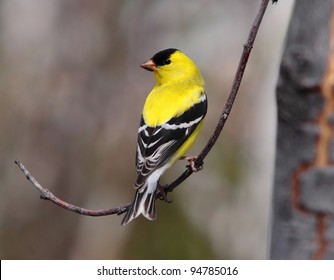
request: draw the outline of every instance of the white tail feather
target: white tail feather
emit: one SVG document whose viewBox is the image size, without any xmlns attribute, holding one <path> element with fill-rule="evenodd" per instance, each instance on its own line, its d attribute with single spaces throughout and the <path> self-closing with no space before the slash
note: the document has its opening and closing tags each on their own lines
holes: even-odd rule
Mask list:
<svg viewBox="0 0 334 280">
<path fill-rule="evenodd" d="M 142 188 L 137 190 L 135 197 L 131 205 L 129 210 L 127 212 L 122 221 L 122 225 L 124 225 L 128 223 L 137 217 L 141 214 L 146 218 L 150 220 L 155 220 L 156 216 L 155 202 L 156 198 L 156 189 L 154 189 L 151 193 L 149 189 L 145 186 Z"/>
</svg>

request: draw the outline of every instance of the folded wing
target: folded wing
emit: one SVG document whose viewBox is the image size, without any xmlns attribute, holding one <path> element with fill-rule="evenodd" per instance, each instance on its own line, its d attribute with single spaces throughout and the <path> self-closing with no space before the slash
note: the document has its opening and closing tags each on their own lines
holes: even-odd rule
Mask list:
<svg viewBox="0 0 334 280">
<path fill-rule="evenodd" d="M 151 127 L 146 124 L 142 115 L 138 132 L 138 138 L 136 156 L 137 180 L 135 185 L 137 189 L 143 186 L 148 176 L 157 169 L 165 165 L 194 131 L 198 125 L 205 116 L 207 111 L 207 101 L 206 94 L 203 93 L 198 103 L 195 104 L 181 115 L 177 117 L 172 118 L 164 124 L 155 127 Z"/>
</svg>

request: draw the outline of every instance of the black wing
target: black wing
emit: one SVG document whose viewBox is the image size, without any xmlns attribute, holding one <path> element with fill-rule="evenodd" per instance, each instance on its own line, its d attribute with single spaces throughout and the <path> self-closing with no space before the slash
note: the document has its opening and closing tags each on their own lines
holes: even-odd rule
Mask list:
<svg viewBox="0 0 334 280">
<path fill-rule="evenodd" d="M 146 124 L 142 115 L 138 133 L 138 137 L 136 157 L 137 179 L 136 184 L 136 188 L 140 188 L 145 182 L 148 176 L 157 169 L 166 164 L 169 160 L 188 138 L 193 132 L 202 119 L 205 117 L 207 110 L 207 99 L 205 93 L 201 97 L 200 102 L 195 104 L 180 116 L 172 118 L 165 124 L 155 127 L 151 127 Z"/>
</svg>

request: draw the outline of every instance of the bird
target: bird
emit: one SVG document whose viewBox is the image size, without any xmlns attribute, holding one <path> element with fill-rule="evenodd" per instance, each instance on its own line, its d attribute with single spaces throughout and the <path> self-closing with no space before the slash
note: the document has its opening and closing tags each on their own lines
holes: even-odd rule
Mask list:
<svg viewBox="0 0 334 280">
<path fill-rule="evenodd" d="M 199 70 L 193 61 L 177 48 L 169 48 L 158 52 L 151 59 L 139 66 L 153 73 L 157 82 L 146 99 L 141 116 L 136 149 L 136 167 L 137 177 L 134 185 L 136 192 L 134 199 L 120 224 L 124 225 L 136 218 L 141 214 L 149 220 L 155 220 L 157 215 L 155 204 L 156 196 L 158 189 L 163 196 L 167 200 L 162 188 L 159 184 L 159 180 L 163 173 L 179 159 L 187 159 L 193 172 L 199 171 L 194 164 L 196 158 L 185 156 L 197 137 L 203 124 L 203 120 L 207 112 L 207 96 L 204 87 L 205 83 Z"/>
</svg>

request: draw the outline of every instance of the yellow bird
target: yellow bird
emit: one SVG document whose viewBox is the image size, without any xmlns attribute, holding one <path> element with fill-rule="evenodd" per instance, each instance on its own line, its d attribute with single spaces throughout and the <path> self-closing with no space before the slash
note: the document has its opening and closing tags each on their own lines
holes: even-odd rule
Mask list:
<svg viewBox="0 0 334 280">
<path fill-rule="evenodd" d="M 149 60 L 140 66 L 145 69 L 153 72 L 156 80 L 156 84 L 148 96 L 144 106 L 138 131 L 138 137 L 136 155 L 136 159 L 137 179 L 135 183 L 136 195 L 129 209 L 122 220 L 122 225 L 126 224 L 141 214 L 146 218 L 153 221 L 157 216 L 155 206 L 156 194 L 159 184 L 159 180 L 163 173 L 179 159 L 184 158 L 188 160 L 193 171 L 197 171 L 194 165 L 194 158 L 184 156 L 193 144 L 199 133 L 202 123 L 207 111 L 207 97 L 204 88 L 204 81 L 199 70 L 192 60 L 180 51 L 174 48 L 170 48 L 157 53 Z"/>
</svg>

